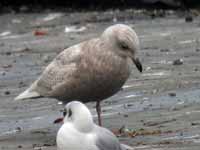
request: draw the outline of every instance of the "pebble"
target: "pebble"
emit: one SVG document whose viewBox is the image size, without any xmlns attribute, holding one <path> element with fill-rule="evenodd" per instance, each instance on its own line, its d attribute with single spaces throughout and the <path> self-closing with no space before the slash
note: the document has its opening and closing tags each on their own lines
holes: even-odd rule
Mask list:
<svg viewBox="0 0 200 150">
<path fill-rule="evenodd" d="M 160 52 L 169 52 L 171 50 L 169 49 L 160 49 Z"/>
<path fill-rule="evenodd" d="M 2 74 L 3 77 L 4 75 L 5 77 L 6 73 L 4 70 L 1 74 Z"/>
<path fill-rule="evenodd" d="M 26 84 L 22 81 L 20 81 L 18 87 L 21 88 L 26 86 Z"/>
<path fill-rule="evenodd" d="M 12 64 L 6 64 L 8 65 L 4 65 L 1 67 L 6 68 L 11 68 L 12 66 Z"/>
<path fill-rule="evenodd" d="M 124 117 L 127 118 L 128 116 L 128 114 L 124 114 Z"/>
<path fill-rule="evenodd" d="M 200 123 L 198 122 L 192 122 L 191 125 L 194 126 L 200 125 Z"/>
<path fill-rule="evenodd" d="M 9 51 L 5 53 L 7 56 L 11 55 L 11 52 Z"/>
<path fill-rule="evenodd" d="M 49 55 L 45 55 L 43 58 L 43 60 L 46 64 L 47 63 L 51 61 L 51 59 Z"/>
<path fill-rule="evenodd" d="M 5 91 L 4 94 L 6 95 L 10 95 L 10 91 Z"/>
<path fill-rule="evenodd" d="M 16 127 L 17 132 L 21 132 L 22 130 L 22 128 L 20 127 Z"/>
<path fill-rule="evenodd" d="M 183 59 L 177 59 L 173 61 L 173 65 L 182 65 L 183 63 Z"/>
<path fill-rule="evenodd" d="M 177 96 L 176 95 L 176 93 L 172 92 L 167 94 L 170 96 L 173 97 Z"/>
<path fill-rule="evenodd" d="M 197 47 L 196 52 L 200 52 L 200 48 L 199 50 Z"/>
<path fill-rule="evenodd" d="M 193 21 L 193 17 L 191 16 L 186 16 L 185 18 L 185 22 L 192 22 Z"/>
</svg>

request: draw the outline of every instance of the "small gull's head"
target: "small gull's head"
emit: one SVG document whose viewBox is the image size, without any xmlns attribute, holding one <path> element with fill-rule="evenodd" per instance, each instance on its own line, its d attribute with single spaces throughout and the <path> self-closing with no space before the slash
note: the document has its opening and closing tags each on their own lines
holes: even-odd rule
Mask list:
<svg viewBox="0 0 200 150">
<path fill-rule="evenodd" d="M 88 108 L 82 103 L 78 101 L 72 101 L 66 105 L 63 113 L 64 117 L 64 123 L 71 123 L 79 130 L 83 132 L 88 132 L 93 129 L 92 128 L 94 124 L 93 123 L 93 119 L 91 114 Z"/>
<path fill-rule="evenodd" d="M 117 24 L 109 27 L 104 31 L 101 37 L 104 42 L 108 44 L 111 50 L 114 50 L 116 54 L 120 55 L 122 57 L 127 58 L 131 58 L 134 63 L 139 71 L 142 72 L 142 65 L 139 60 L 136 56 L 139 49 L 139 40 L 137 35 L 134 30 L 130 27 L 126 25 L 122 24 Z"/>
</svg>

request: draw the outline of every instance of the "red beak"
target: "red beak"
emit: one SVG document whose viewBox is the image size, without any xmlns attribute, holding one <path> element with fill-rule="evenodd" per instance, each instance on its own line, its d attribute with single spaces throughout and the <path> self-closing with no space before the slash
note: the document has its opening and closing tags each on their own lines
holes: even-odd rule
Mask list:
<svg viewBox="0 0 200 150">
<path fill-rule="evenodd" d="M 59 118 L 54 121 L 54 124 L 63 123 L 64 118 L 62 117 L 63 118 Z"/>
</svg>

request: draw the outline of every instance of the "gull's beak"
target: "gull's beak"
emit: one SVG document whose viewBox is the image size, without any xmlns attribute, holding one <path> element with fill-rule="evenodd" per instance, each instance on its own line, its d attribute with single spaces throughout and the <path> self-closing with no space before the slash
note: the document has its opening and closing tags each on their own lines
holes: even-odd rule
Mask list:
<svg viewBox="0 0 200 150">
<path fill-rule="evenodd" d="M 143 71 L 143 68 L 141 63 L 139 59 L 140 58 L 134 58 L 132 59 L 138 70 L 141 72 Z"/>
<path fill-rule="evenodd" d="M 64 118 L 59 118 L 55 120 L 54 123 L 54 124 L 63 123 Z"/>
</svg>

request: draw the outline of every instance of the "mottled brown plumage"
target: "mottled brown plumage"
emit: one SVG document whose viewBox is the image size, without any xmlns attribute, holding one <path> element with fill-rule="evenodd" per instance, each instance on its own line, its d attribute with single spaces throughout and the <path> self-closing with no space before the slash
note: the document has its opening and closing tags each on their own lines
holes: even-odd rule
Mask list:
<svg viewBox="0 0 200 150">
<path fill-rule="evenodd" d="M 95 101 L 99 102 L 104 99 L 109 97 L 118 92 L 125 82 L 129 76 L 131 72 L 130 67 L 131 59 L 135 63 L 137 68 L 142 72 L 142 66 L 139 61 L 136 57 L 136 54 L 139 48 L 139 41 L 137 36 L 135 32 L 130 27 L 121 24 L 117 24 L 107 28 L 99 38 L 92 39 L 88 41 L 83 42 L 66 49 L 57 56 L 46 68 L 40 77 L 23 93 L 15 99 L 23 99 L 41 97 L 50 97 L 55 98 L 64 102 L 65 103 L 75 100 L 78 100 L 84 102 Z"/>
</svg>

